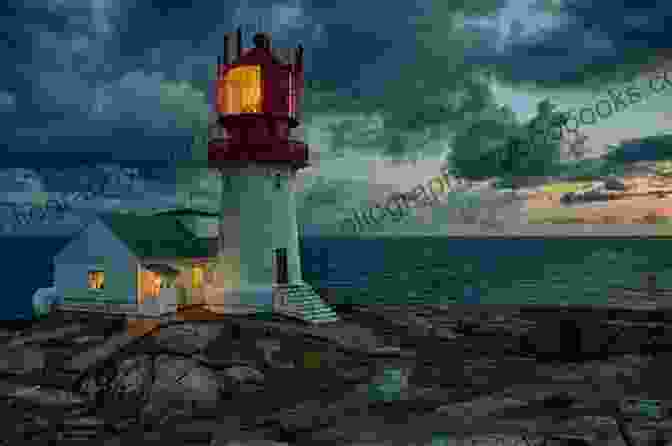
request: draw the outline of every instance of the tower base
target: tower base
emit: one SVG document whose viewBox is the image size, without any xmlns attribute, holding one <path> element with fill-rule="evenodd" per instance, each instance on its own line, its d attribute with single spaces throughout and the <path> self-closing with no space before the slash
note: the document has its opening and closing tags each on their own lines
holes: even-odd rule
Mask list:
<svg viewBox="0 0 672 446">
<path fill-rule="evenodd" d="M 310 285 L 304 282 L 296 284 L 277 284 L 273 286 L 273 311 L 282 314 L 300 319 L 312 324 L 335 322 L 340 320 L 335 311 L 326 304 Z"/>
</svg>

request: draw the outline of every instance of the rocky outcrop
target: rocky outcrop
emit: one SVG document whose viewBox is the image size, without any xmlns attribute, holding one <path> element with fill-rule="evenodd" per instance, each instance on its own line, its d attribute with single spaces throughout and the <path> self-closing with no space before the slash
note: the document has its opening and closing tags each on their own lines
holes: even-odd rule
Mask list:
<svg viewBox="0 0 672 446">
<path fill-rule="evenodd" d="M 161 328 L 154 338 L 159 345 L 168 349 L 186 354 L 194 354 L 202 351 L 205 347 L 222 333 L 223 327 L 214 324 L 202 323 L 184 323 L 186 324 L 173 325 Z"/>
<path fill-rule="evenodd" d="M 262 321 L 209 323 L 187 322 L 179 326 L 166 326 L 104 359 L 107 363 L 82 381 L 83 398 L 75 401 L 76 394 L 50 392 L 52 402 L 67 394 L 71 400 L 60 402 L 58 423 L 40 413 L 28 421 L 16 421 L 17 431 L 45 439 L 67 434 L 73 438 L 96 438 L 99 444 L 120 445 L 172 441 L 178 444 L 227 445 L 338 444 L 354 444 L 361 439 L 362 425 L 380 437 L 380 443 L 397 438 L 392 428 L 396 423 L 409 432 L 458 430 L 468 423 L 473 430 L 481 429 L 485 421 L 537 399 L 555 381 L 560 381 L 579 400 L 590 398 L 597 383 L 609 391 L 602 395 L 625 394 L 621 384 L 646 382 L 634 369 L 647 366 L 641 363 L 619 363 L 615 369 L 577 364 L 563 368 L 550 364 L 544 367 L 533 358 L 522 358 L 502 346 L 528 330 L 529 343 L 545 352 L 572 350 L 556 337 L 547 336 L 546 331 L 553 325 L 536 316 L 537 325 L 530 326 L 520 315 L 497 318 L 483 316 L 484 311 L 427 308 L 415 312 L 406 306 L 389 311 L 381 318 L 366 313 L 368 325 L 357 330 L 355 320 L 336 326 L 292 332 L 289 323 L 280 328 Z M 591 320 L 554 312 L 549 320 L 571 319 L 586 335 L 572 344 L 588 351 L 598 345 L 599 324 Z M 401 355 L 399 349 L 376 355 L 382 333 L 396 336 L 400 345 L 411 350 L 416 357 Z M 13 399 L 47 406 L 47 388 L 24 388 Z M 97 334 L 87 332 L 72 338 L 75 351 L 95 342 Z M 9 412 L 23 417 L 22 407 Z M 22 346 L 39 351 L 39 345 Z M 443 329 L 451 336 L 437 336 Z M 664 378 L 664 361 L 659 370 Z M 397 422 L 392 414 L 401 414 Z M 358 348 L 342 348 L 347 344 Z M 116 436 L 107 442 L 104 437 Z"/>
<path fill-rule="evenodd" d="M 184 410 L 195 408 L 201 408 L 212 409 L 216 407 L 220 387 L 216 376 L 214 372 L 199 365 L 197 361 L 192 359 L 172 358 L 166 355 L 159 355 L 152 364 L 148 362 L 142 362 L 138 365 L 141 369 L 134 375 L 139 376 L 148 376 L 154 373 L 154 380 L 149 391 L 148 410 L 153 411 L 164 409 L 168 407 Z M 154 372 L 147 369 L 154 367 Z"/>
</svg>

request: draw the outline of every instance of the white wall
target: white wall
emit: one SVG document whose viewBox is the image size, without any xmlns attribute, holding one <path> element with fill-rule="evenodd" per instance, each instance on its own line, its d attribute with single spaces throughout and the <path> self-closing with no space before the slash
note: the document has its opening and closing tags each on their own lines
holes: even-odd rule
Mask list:
<svg viewBox="0 0 672 446">
<path fill-rule="evenodd" d="M 296 211 L 294 198 L 295 176 L 290 168 L 286 166 L 269 167 L 265 166 L 249 166 L 244 168 L 226 170 L 230 186 L 223 191 L 224 247 L 227 252 L 239 252 L 241 285 L 260 286 L 271 284 L 274 279 L 274 249 L 287 248 L 289 282 L 294 284 L 302 280 L 298 244 L 298 229 L 296 223 Z M 275 184 L 278 173 L 281 185 L 280 189 L 276 189 Z"/>
<path fill-rule="evenodd" d="M 109 299 L 122 303 L 135 303 L 137 294 L 136 275 L 137 260 L 124 244 L 101 222 L 98 220 L 90 225 L 60 251 L 54 258 L 54 285 L 60 295 L 67 299 L 94 299 L 98 297 Z M 89 268 L 99 268 L 105 272 L 105 289 L 101 291 L 88 290 L 88 274 Z"/>
</svg>

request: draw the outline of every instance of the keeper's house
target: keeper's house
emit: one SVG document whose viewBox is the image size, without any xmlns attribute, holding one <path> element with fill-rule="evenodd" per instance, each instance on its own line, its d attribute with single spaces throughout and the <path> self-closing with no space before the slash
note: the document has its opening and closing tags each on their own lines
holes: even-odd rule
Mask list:
<svg viewBox="0 0 672 446">
<path fill-rule="evenodd" d="M 241 298 L 225 291 L 235 286 L 236 271 L 227 271 L 226 265 L 218 264 L 217 215 L 190 209 L 179 209 L 146 216 L 118 213 L 102 214 L 72 239 L 54 258 L 54 283 L 52 288 L 39 290 L 45 297 L 35 305 L 47 312 L 51 303 L 59 303 L 65 309 L 72 309 L 157 315 L 177 311 L 182 306 L 203 304 L 213 311 L 232 313 L 252 313 L 260 311 L 260 307 L 272 306 L 272 293 L 255 292 L 254 299 L 245 299 L 243 305 Z"/>
</svg>

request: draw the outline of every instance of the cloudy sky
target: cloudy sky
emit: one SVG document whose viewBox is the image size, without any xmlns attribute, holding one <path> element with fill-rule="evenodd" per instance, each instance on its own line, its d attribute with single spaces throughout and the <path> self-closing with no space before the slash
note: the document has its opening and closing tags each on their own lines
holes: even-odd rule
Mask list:
<svg viewBox="0 0 672 446">
<path fill-rule="evenodd" d="M 338 220 L 351 208 L 382 200 L 392 191 L 406 191 L 438 173 L 454 132 L 506 104 L 523 120 L 531 118 L 538 102 L 548 96 L 561 110 L 593 105 L 607 96 L 607 88 L 620 90 L 634 82 L 646 89 L 650 72 L 672 69 L 665 31 L 672 23 L 672 3 L 661 0 L 586 1 L 582 0 L 419 0 L 415 2 L 324 0 L 194 2 L 171 0 L 10 0 L 0 5 L 0 50 L 6 70 L 0 70 L 0 166 L 7 167 L 0 176 L 1 202 L 36 201 L 81 189 L 107 175 L 100 165 L 117 163 L 140 171 L 132 189 L 121 187 L 129 173 L 117 167 L 118 186 L 110 186 L 111 193 L 81 207 L 150 206 L 173 201 L 175 188 L 174 160 L 184 159 L 195 132 L 207 117 L 214 64 L 222 52 L 223 34 L 242 25 L 246 42 L 260 27 L 272 33 L 274 47 L 295 47 L 300 41 L 306 49 L 305 135 L 313 153 L 314 165 L 302 173 L 299 216 L 304 227 L 311 231 Z M 597 151 L 620 141 L 670 130 L 670 88 L 595 124 L 581 128 Z M 437 213 L 430 217 L 440 225 L 429 232 L 440 231 L 446 220 Z M 65 223 L 50 222 L 39 227 L 46 233 Z M 71 215 L 68 229 L 80 222 Z"/>
</svg>

